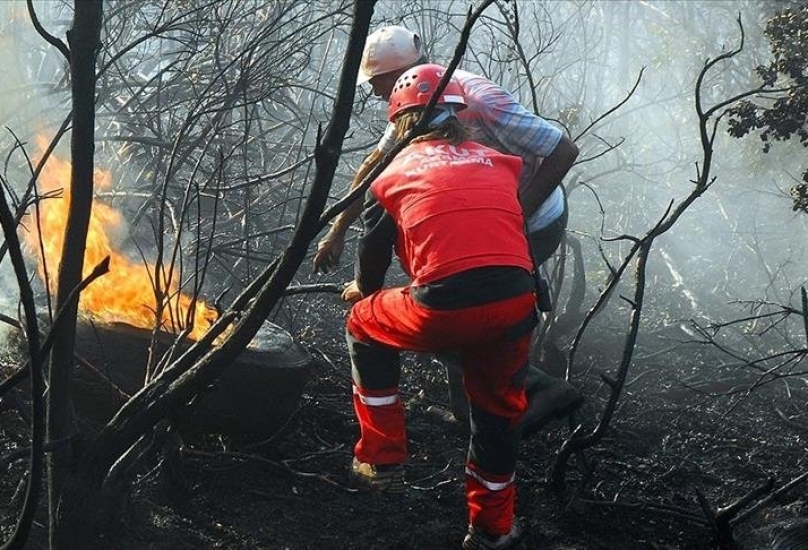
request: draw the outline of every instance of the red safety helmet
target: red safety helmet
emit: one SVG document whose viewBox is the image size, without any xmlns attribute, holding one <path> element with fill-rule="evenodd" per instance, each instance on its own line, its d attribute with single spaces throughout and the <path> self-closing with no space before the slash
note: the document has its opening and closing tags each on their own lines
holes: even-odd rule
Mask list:
<svg viewBox="0 0 808 550">
<path fill-rule="evenodd" d="M 409 109 L 425 106 L 429 101 L 446 71 L 445 67 L 434 64 L 423 64 L 411 68 L 405 72 L 397 79 L 390 96 L 388 110 L 388 120 L 392 122 L 402 112 Z M 463 95 L 463 91 L 458 81 L 453 77 L 447 84 L 442 95 L 437 102 L 437 105 L 452 105 L 458 110 L 467 107 Z"/>
</svg>

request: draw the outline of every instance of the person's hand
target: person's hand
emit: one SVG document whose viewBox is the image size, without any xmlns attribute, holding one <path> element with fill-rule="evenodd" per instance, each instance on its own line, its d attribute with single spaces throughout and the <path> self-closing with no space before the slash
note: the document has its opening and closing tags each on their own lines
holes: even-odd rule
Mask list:
<svg viewBox="0 0 808 550">
<path fill-rule="evenodd" d="M 334 234 L 330 232 L 323 238 L 319 241 L 317 251 L 313 260 L 313 271 L 326 273 L 330 270 L 336 269 L 339 265 L 339 260 L 344 248 L 344 237 L 340 234 Z"/>
<path fill-rule="evenodd" d="M 362 293 L 359 288 L 355 280 L 346 284 L 344 288 L 341 296 L 343 301 L 347 302 L 352 304 L 362 299 L 363 297 Z"/>
</svg>

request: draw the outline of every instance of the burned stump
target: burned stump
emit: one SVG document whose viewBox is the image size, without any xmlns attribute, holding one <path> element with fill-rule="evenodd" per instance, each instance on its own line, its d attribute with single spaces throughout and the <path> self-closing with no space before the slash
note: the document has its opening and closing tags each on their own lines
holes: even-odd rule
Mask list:
<svg viewBox="0 0 808 550">
<path fill-rule="evenodd" d="M 181 430 L 187 433 L 219 433 L 237 438 L 258 440 L 270 437 L 282 427 L 297 407 L 311 368 L 311 357 L 307 350 L 294 341 L 290 334 L 276 325 L 266 322 L 250 345 L 207 391 L 197 396 L 187 409 L 181 411 L 176 419 Z M 80 322 L 76 334 L 76 370 L 74 375 L 73 392 L 77 415 L 92 429 L 96 429 L 111 419 L 129 397 L 143 387 L 153 331 L 121 323 L 103 324 Z M 171 349 L 174 339 L 171 334 L 160 335 L 153 346 L 157 359 Z M 190 342 L 176 351 L 181 352 Z"/>
</svg>

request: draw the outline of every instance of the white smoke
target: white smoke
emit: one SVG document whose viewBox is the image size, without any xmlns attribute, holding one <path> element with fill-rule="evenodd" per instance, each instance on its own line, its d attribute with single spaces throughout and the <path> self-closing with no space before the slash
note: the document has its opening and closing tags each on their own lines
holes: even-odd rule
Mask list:
<svg viewBox="0 0 808 550">
<path fill-rule="evenodd" d="M 64 62 L 57 51 L 40 37 L 34 29 L 24 0 L 7 0 L 0 3 L 0 55 L 2 59 L 2 81 L 0 85 L 0 147 L 5 163 L 1 166 L 3 179 L 8 183 L 15 198 L 19 199 L 30 179 L 30 170 L 21 145 L 30 156 L 34 150 L 33 137 L 41 133 L 47 135 L 53 133 L 54 119 L 67 113 L 63 100 L 46 88 L 56 81 L 48 81 L 45 75 L 52 75 L 63 68 Z M 19 289 L 7 251 L 0 259 L 0 314 L 11 319 L 18 319 Z M 65 19 L 58 23 L 54 18 L 59 3 L 34 3 L 40 23 L 53 35 L 64 39 Z M 8 323 L 0 321 L 0 342 L 4 342 L 12 329 Z M 7 203 L 13 202 L 8 189 L 3 189 Z M 29 265 L 29 279 L 33 272 L 33 267 Z M 17 204 L 8 205 L 13 210 Z M 0 242 L 5 244 L 5 237 Z"/>
</svg>

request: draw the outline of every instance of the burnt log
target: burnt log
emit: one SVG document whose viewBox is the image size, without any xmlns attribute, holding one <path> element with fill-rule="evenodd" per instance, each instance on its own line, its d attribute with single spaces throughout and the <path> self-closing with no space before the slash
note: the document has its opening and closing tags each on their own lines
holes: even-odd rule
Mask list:
<svg viewBox="0 0 808 550">
<path fill-rule="evenodd" d="M 282 427 L 297 408 L 312 365 L 311 355 L 282 328 L 267 321 L 248 347 L 206 392 L 196 396 L 189 406 L 178 412 L 174 419 L 183 433 L 217 433 L 243 440 L 261 440 L 272 436 Z M 150 350 L 158 360 L 167 353 L 180 354 L 190 343 L 175 345 L 174 335 L 160 334 L 152 341 L 152 331 L 122 323 L 102 324 L 80 321 L 76 334 L 76 366 L 73 378 L 73 394 L 77 417 L 93 432 L 110 420 L 128 398 L 144 386 Z"/>
</svg>

